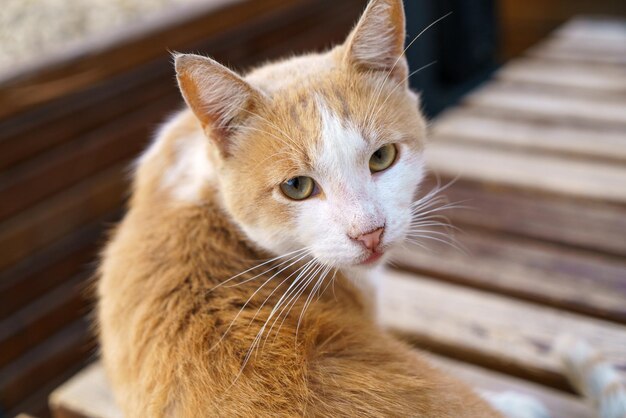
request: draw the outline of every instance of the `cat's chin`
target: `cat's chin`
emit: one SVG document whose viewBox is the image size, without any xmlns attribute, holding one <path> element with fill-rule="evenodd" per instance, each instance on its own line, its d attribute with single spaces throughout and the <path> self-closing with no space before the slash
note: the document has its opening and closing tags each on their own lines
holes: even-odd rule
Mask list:
<svg viewBox="0 0 626 418">
<path fill-rule="evenodd" d="M 369 255 L 366 259 L 358 263 L 359 265 L 364 266 L 372 266 L 378 264 L 379 261 L 381 261 L 384 255 L 384 252 L 373 252 L 373 253 Z"/>
</svg>

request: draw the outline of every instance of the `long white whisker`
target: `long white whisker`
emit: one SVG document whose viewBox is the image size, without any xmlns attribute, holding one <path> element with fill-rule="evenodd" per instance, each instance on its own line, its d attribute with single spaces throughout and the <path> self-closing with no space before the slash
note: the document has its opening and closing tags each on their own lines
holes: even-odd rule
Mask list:
<svg viewBox="0 0 626 418">
<path fill-rule="evenodd" d="M 327 266 L 321 273 L 310 293 L 306 300 L 298 320 L 296 329 L 295 338 L 296 343 L 297 339 L 302 320 L 308 308 L 311 303 L 316 292 L 318 291 L 331 268 L 331 266 Z"/>
<path fill-rule="evenodd" d="M 276 323 L 280 319 L 281 315 L 283 318 L 275 334 L 274 341 L 275 341 L 279 334 L 280 330 L 288 316 L 300 297 L 308 287 L 322 267 L 322 265 L 318 264 L 315 269 L 310 272 L 299 287 L 295 288 L 290 299 L 285 302 L 284 306 L 275 319 L 267 335 L 268 340 L 271 334 L 272 330 Z M 288 308 L 287 312 L 283 316 L 283 312 Z"/>
<path fill-rule="evenodd" d="M 232 327 L 243 311 L 250 302 L 259 291 L 266 285 L 275 277 L 283 271 L 308 256 L 308 252 L 307 252 L 295 261 L 275 273 L 269 278 L 259 287 L 253 293 L 247 300 L 238 312 L 235 317 L 230 323 L 226 330 L 218 341 L 214 345 L 211 350 L 221 343 Z"/>
<path fill-rule="evenodd" d="M 297 250 L 275 257 L 264 262 L 248 269 L 220 283 L 207 291 L 210 292 L 223 285 L 239 277 L 244 274 L 275 261 L 293 254 L 307 250 L 307 248 L 304 248 Z"/>
<path fill-rule="evenodd" d="M 445 15 L 437 19 L 426 27 L 414 37 L 414 39 L 405 47 L 403 51 L 398 57 L 394 63 L 392 67 L 387 73 L 383 81 L 379 86 L 377 90 L 376 98 L 374 101 L 370 101 L 369 107 L 373 109 L 372 104 L 377 101 L 384 86 L 400 61 L 405 55 L 408 49 L 427 31 L 442 20 L 448 17 L 452 12 L 450 12 Z M 372 122 L 369 118 L 369 112 L 366 118 L 366 122 L 370 127 Z"/>
</svg>

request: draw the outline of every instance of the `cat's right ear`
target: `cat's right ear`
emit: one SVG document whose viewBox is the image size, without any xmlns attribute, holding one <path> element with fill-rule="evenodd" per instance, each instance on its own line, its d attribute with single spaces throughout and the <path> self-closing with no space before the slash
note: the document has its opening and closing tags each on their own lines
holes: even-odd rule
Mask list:
<svg viewBox="0 0 626 418">
<path fill-rule="evenodd" d="M 214 60 L 202 56 L 190 54 L 178 54 L 174 56 L 177 78 L 180 90 L 187 104 L 201 123 L 205 131 L 210 131 L 211 137 L 224 155 L 229 155 L 229 138 L 239 125 L 253 112 L 255 107 L 259 105 L 261 100 L 261 94 L 237 74 Z"/>
</svg>

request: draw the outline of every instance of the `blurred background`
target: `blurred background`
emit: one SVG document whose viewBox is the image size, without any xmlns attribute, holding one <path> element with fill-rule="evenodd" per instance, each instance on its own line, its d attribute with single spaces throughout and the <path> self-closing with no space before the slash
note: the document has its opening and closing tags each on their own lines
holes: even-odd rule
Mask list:
<svg viewBox="0 0 626 418">
<path fill-rule="evenodd" d="M 0 5 L 0 418 L 24 412 L 48 417 L 47 395 L 97 356 L 87 320 L 91 302 L 84 292 L 106 231 L 121 216 L 128 185 L 128 165 L 147 144 L 153 131 L 164 117 L 183 106 L 175 82 L 169 51 L 196 52 L 209 55 L 241 71 L 270 59 L 296 52 L 322 49 L 342 41 L 366 5 L 361 0 L 5 0 Z M 613 22 L 616 41 L 591 40 L 581 47 L 587 55 L 581 59 L 555 58 L 543 67 L 572 69 L 608 75 L 589 84 L 579 80 L 552 90 L 543 80 L 501 81 L 507 89 L 553 91 L 558 98 L 587 99 L 606 108 L 597 121 L 581 122 L 576 113 L 527 115 L 525 122 L 553 125 L 554 138 L 573 120 L 587 136 L 574 146 L 556 141 L 556 145 L 528 144 L 513 138 L 515 150 L 573 156 L 577 162 L 590 160 L 595 164 L 580 182 L 537 185 L 533 179 L 511 178 L 498 183 L 499 173 L 479 173 L 456 184 L 455 197 L 473 197 L 492 223 L 461 213 L 455 218 L 477 236 L 514 237 L 511 252 L 522 251 L 527 272 L 545 275 L 557 268 L 564 287 L 577 286 L 599 271 L 605 282 L 590 286 L 603 289 L 610 301 L 587 306 L 580 295 L 531 291 L 518 282 L 493 289 L 477 276 L 497 273 L 476 267 L 470 284 L 460 273 L 438 271 L 437 260 L 405 259 L 406 270 L 471 287 L 546 304 L 620 324 L 626 323 L 622 302 L 626 302 L 624 195 L 625 130 L 624 107 L 626 52 L 621 40 L 626 6 L 624 0 L 405 0 L 410 39 L 446 13 L 453 13 L 426 32 L 407 52 L 412 69 L 436 62 L 411 78 L 412 87 L 422 93 L 424 111 L 434 120 L 478 86 L 493 79 L 499 69 L 545 39 L 561 24 L 580 14 Z M 481 256 L 495 257 L 488 244 L 470 240 L 464 243 Z M 586 138 L 596 138 L 595 128 L 609 145 L 590 146 Z M 506 203 L 485 191 L 507 191 Z M 440 149 L 432 161 L 454 159 Z M 480 115 L 502 112 L 496 104 Z M 506 150 L 495 138 L 489 147 Z M 586 231 L 570 233 L 581 222 Z M 565 168 L 556 174 L 572 179 Z M 577 165 L 573 173 L 587 173 Z M 424 343 L 428 349 L 441 345 Z M 523 206 L 530 201 L 540 206 Z"/>
</svg>

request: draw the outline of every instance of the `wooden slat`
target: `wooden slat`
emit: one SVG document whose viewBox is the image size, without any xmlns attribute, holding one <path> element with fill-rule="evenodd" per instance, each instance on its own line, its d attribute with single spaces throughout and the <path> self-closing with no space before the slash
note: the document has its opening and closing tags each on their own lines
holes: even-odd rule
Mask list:
<svg viewBox="0 0 626 418">
<path fill-rule="evenodd" d="M 526 52 L 526 55 L 544 60 L 552 60 L 568 62 L 573 65 L 578 63 L 607 65 L 622 68 L 626 65 L 626 57 L 623 46 L 610 45 L 605 48 L 602 43 L 594 40 L 564 39 L 555 38 L 544 42 L 532 48 Z"/>
<path fill-rule="evenodd" d="M 381 298 L 381 320 L 384 325 L 422 347 L 452 357 L 472 362 L 561 389 L 570 387 L 562 373 L 559 361 L 551 352 L 556 338 L 564 333 L 572 333 L 587 340 L 619 367 L 626 367 L 626 329 L 616 324 L 462 287 L 429 280 L 422 277 L 389 271 L 385 276 Z"/>
<path fill-rule="evenodd" d="M 0 121 L 0 169 L 6 169 L 66 142 L 71 141 L 87 132 L 129 112 L 133 112 L 154 101 L 168 95 L 177 97 L 174 84 L 165 75 L 160 63 L 156 62 L 136 69 L 103 83 L 86 89 L 80 93 L 58 99 L 51 103 L 39 106 L 18 116 Z"/>
<path fill-rule="evenodd" d="M 54 241 L 120 207 L 127 187 L 127 182 L 125 173 L 126 164 L 111 168 L 95 177 L 91 178 L 39 205 L 0 225 L 0 271 L 10 266 L 29 254 L 38 249 L 50 244 Z"/>
<path fill-rule="evenodd" d="M 438 117 L 432 128 L 432 142 L 447 140 L 492 147 L 501 147 L 512 151 L 529 150 L 544 154 L 551 153 L 589 159 L 598 159 L 622 163 L 626 162 L 626 135 L 622 129 L 595 129 L 580 126 L 576 127 L 557 121 L 538 121 L 513 114 L 506 118 L 500 117 L 496 118 L 476 108 L 463 108 L 449 111 Z"/>
<path fill-rule="evenodd" d="M 434 355 L 428 354 L 428 358 L 435 366 L 465 382 L 476 389 L 499 393 L 504 392 L 512 392 L 529 396 L 541 402 L 548 410 L 553 418 L 591 418 L 595 416 L 591 408 L 579 398 L 516 378 L 465 363 Z"/>
<path fill-rule="evenodd" d="M 586 63 L 611 65 L 623 68 L 626 63 L 626 20 L 622 19 L 611 20 L 606 18 L 599 19 L 579 18 L 571 21 L 559 28 L 552 37 L 533 48 L 529 51 L 529 55 L 538 57 L 544 60 L 560 60 L 572 63 Z"/>
<path fill-rule="evenodd" d="M 621 257 L 626 256 L 626 241 L 623 234 L 626 229 L 626 220 L 623 207 L 573 199 L 563 196 L 553 196 L 497 184 L 497 179 L 487 182 L 474 182 L 459 178 L 444 193 L 451 202 L 462 202 L 465 207 L 445 212 L 455 226 L 478 226 L 484 228 L 588 249 L 594 251 L 601 251 Z M 424 186 L 424 190 L 429 190 L 434 187 L 434 182 L 427 182 Z M 453 178 L 442 178 L 443 183 L 451 182 Z"/>
<path fill-rule="evenodd" d="M 464 178 L 479 182 L 496 182 L 501 185 L 575 197 L 585 200 L 596 200 L 626 205 L 626 166 L 612 165 L 587 161 L 580 161 L 546 155 L 514 153 L 485 147 L 476 147 L 465 143 L 433 142 L 425 153 L 428 163 L 435 173 L 450 177 L 460 175 Z"/>
<path fill-rule="evenodd" d="M 86 282 L 89 275 L 80 275 L 69 280 L 30 304 L 25 306 L 8 318 L 0 322 L 0 344 L 3 348 L 0 352 L 0 368 L 15 360 L 23 353 L 33 348 L 67 325 L 88 313 L 86 297 Z"/>
<path fill-rule="evenodd" d="M 47 197 L 67 188 L 96 173 L 111 166 L 130 159 L 137 155 L 144 146 L 155 125 L 180 101 L 176 98 L 165 98 L 128 115 L 123 116 L 92 132 L 85 138 L 78 138 L 78 144 L 70 143 L 31 160 L 16 170 L 5 172 L 0 179 L 0 198 L 4 198 L 4 203 L 0 207 L 0 221 L 20 212 Z"/>
<path fill-rule="evenodd" d="M 120 214 L 117 210 L 112 213 L 108 214 L 92 223 L 75 231 L 51 245 L 30 255 L 14 266 L 0 273 L 0 320 L 4 319 L 23 306 L 28 304 L 62 283 L 80 274 L 88 274 L 94 269 L 97 252 L 104 241 L 105 231 L 113 225 L 116 220 L 120 218 Z"/>
<path fill-rule="evenodd" d="M 84 363 L 80 362 L 71 366 L 67 369 L 59 374 L 49 381 L 43 386 L 30 394 L 11 409 L 7 411 L 6 416 L 11 417 L 24 412 L 30 414 L 34 417 L 39 418 L 50 418 L 52 415 L 47 403 L 50 395 L 55 389 L 68 380 L 77 373 L 84 367 Z"/>
<path fill-rule="evenodd" d="M 103 367 L 100 363 L 94 363 L 83 370 L 72 379 L 53 392 L 50 398 L 50 404 L 56 418 L 73 417 L 114 418 L 121 418 L 123 413 L 116 407 L 111 390 L 107 381 Z M 61 410 L 61 414 L 56 412 Z"/>
<path fill-rule="evenodd" d="M 626 95 L 626 68 L 617 68 L 609 66 L 580 64 L 574 65 L 558 62 L 552 62 L 543 60 L 526 58 L 515 60 L 509 63 L 496 73 L 496 77 L 504 81 L 536 84 L 550 88 L 582 89 L 605 92 L 610 95 Z"/>
<path fill-rule="evenodd" d="M 626 128 L 626 96 L 609 98 L 604 95 L 597 97 L 587 94 L 578 94 L 572 91 L 546 91 L 539 86 L 535 86 L 524 84 L 511 84 L 500 82 L 493 82 L 466 97 L 463 102 L 465 105 L 487 109 L 495 115 L 514 113 L 539 120 L 554 120 L 571 123 L 575 125 L 591 125 L 601 129 L 608 124 Z"/>
<path fill-rule="evenodd" d="M 89 356 L 93 349 L 93 339 L 89 336 L 88 325 L 85 320 L 81 319 L 67 327 L 32 350 L 25 353 L 17 360 L 0 370 L 0 408 L 7 410 L 11 409 L 32 393 L 43 387 L 57 376 L 65 371 L 86 360 Z"/>
<path fill-rule="evenodd" d="M 611 18 L 607 16 L 597 18 L 585 17 L 580 17 L 572 19 L 563 25 L 555 32 L 555 36 L 569 39 L 573 41 L 586 40 L 592 41 L 604 45 L 608 43 L 618 45 L 626 48 L 626 20 L 622 18 Z"/>
<path fill-rule="evenodd" d="M 437 241 L 423 239 L 422 243 L 429 249 L 411 247 L 398 251 L 394 258 L 394 264 L 409 271 L 446 281 L 502 294 L 626 324 L 626 262 L 587 252 L 478 229 L 465 228 L 464 232 L 456 234 L 455 240 L 466 252 Z"/>
</svg>

